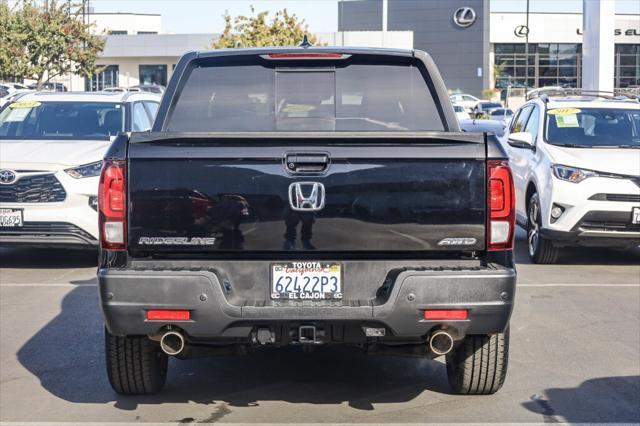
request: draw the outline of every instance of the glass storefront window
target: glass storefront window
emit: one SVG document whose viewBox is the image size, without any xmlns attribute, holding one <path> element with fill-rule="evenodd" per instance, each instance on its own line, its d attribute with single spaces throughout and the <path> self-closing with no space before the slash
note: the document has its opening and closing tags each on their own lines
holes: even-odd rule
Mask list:
<svg viewBox="0 0 640 426">
<path fill-rule="evenodd" d="M 501 88 L 510 87 L 523 87 L 526 83 L 528 87 L 536 87 L 551 86 L 579 87 L 580 77 L 579 69 L 581 65 L 581 45 L 564 43 L 531 43 L 526 50 L 524 43 L 494 44 L 495 58 L 495 64 L 504 64 L 504 69 L 496 80 L 496 87 Z M 528 50 L 528 56 L 523 53 Z"/>
<path fill-rule="evenodd" d="M 113 87 L 118 87 L 119 73 L 119 65 L 110 65 L 106 66 L 102 65 L 98 65 L 98 68 L 103 70 L 100 72 L 95 74 L 90 78 L 85 78 L 85 91 L 99 91 Z"/>
<path fill-rule="evenodd" d="M 139 65 L 139 77 L 140 85 L 159 85 L 166 86 L 167 82 L 167 65 Z"/>
<path fill-rule="evenodd" d="M 640 44 L 616 44 L 615 49 L 615 70 L 614 85 L 618 88 L 626 88 L 636 86 L 640 86 Z"/>
</svg>

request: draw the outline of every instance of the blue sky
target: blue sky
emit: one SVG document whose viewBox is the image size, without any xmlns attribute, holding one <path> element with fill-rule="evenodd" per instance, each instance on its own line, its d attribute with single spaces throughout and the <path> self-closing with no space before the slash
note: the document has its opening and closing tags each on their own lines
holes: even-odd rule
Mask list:
<svg viewBox="0 0 640 426">
<path fill-rule="evenodd" d="M 257 11 L 286 8 L 304 18 L 313 32 L 337 31 L 337 0 L 171 0 L 90 0 L 96 12 L 123 12 L 156 13 L 163 14 L 163 31 L 178 33 L 206 33 L 221 32 L 224 26 L 222 16 L 227 10 L 231 15 L 248 14 L 250 5 L 254 5 Z M 530 0 L 530 12 L 580 12 L 582 8 L 582 0 Z M 525 11 L 526 0 L 490 0 L 491 11 Z M 640 13 L 640 0 L 603 0 L 602 1 L 616 1 L 616 13 Z M 432 1 L 430 0 L 414 0 L 418 1 Z"/>
</svg>

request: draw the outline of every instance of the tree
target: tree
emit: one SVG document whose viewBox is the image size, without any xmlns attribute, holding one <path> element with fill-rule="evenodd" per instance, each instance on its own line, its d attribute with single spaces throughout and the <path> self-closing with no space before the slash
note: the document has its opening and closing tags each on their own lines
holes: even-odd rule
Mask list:
<svg viewBox="0 0 640 426">
<path fill-rule="evenodd" d="M 97 70 L 96 62 L 98 55 L 104 47 L 104 39 L 90 32 L 90 25 L 84 23 L 81 16 L 83 5 L 74 5 L 69 1 L 64 1 L 60 4 L 55 0 L 49 0 L 42 7 L 32 0 L 24 0 L 12 10 L 6 4 L 0 7 L 0 19 L 7 19 L 7 24 L 0 24 L 0 74 L 4 77 L 10 76 L 37 80 L 38 90 L 50 79 L 56 76 L 73 73 L 86 77 L 93 75 Z"/>
<path fill-rule="evenodd" d="M 19 35 L 17 32 L 15 15 L 6 2 L 0 0 L 0 80 L 8 79 L 19 74 L 17 57 L 21 56 L 21 45 L 19 41 Z"/>
<path fill-rule="evenodd" d="M 276 12 L 272 21 L 267 24 L 268 10 L 255 14 L 255 10 L 252 5 L 250 9 L 252 15 L 248 17 L 243 15 L 232 18 L 227 12 L 224 16 L 225 27 L 221 37 L 213 43 L 213 48 L 230 48 L 276 46 L 295 46 L 300 44 L 306 34 L 310 43 L 315 45 L 317 38 L 312 34 L 308 34 L 308 27 L 304 19 L 300 20 L 295 14 L 289 14 L 286 8 Z"/>
</svg>

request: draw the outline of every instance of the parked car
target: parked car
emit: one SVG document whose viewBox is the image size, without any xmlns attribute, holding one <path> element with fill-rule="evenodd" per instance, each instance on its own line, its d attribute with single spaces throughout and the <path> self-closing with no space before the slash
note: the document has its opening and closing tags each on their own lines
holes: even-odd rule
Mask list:
<svg viewBox="0 0 640 426">
<path fill-rule="evenodd" d="M 68 90 L 66 86 L 62 83 L 47 82 L 43 84 L 42 89 L 39 90 L 41 91 L 52 92 L 67 92 Z M 30 85 L 29 84 L 28 88 L 34 90 L 38 90 L 37 87 L 37 83 L 35 83 Z"/>
<path fill-rule="evenodd" d="M 624 248 L 637 247 L 640 243 L 640 104 L 633 100 L 611 100 L 594 97 L 572 96 L 552 97 L 542 96 L 526 102 L 517 112 L 505 137 L 516 184 L 516 212 L 518 223 L 527 230 L 529 254 L 535 263 L 555 263 L 565 246 L 604 246 Z"/>
<path fill-rule="evenodd" d="M 501 138 L 504 134 L 506 129 L 504 122 L 496 120 L 480 119 L 467 119 L 460 121 L 460 126 L 463 131 L 470 132 L 477 132 L 492 133 Z"/>
<path fill-rule="evenodd" d="M 5 105 L 18 99 L 28 93 L 30 93 L 34 92 L 33 90 L 25 89 L 20 89 L 9 93 L 5 96 L 4 97 L 0 97 L 0 109 Z"/>
<path fill-rule="evenodd" d="M 57 93 L 39 92 L 26 94 L 0 111 L 0 220 L 0 245 L 23 245 L 85 247 L 96 247 L 98 243 L 98 219 L 97 206 L 98 182 L 104 154 L 113 138 L 120 132 L 149 130 L 159 104 L 159 96 L 150 94 L 109 93 Z"/>
<path fill-rule="evenodd" d="M 495 108 L 497 109 L 489 110 L 488 115 L 490 120 L 494 120 L 501 121 L 504 125 L 508 124 L 511 120 L 513 116 L 513 111 L 508 108 Z"/>
<path fill-rule="evenodd" d="M 158 94 L 163 94 L 165 90 L 165 87 L 161 85 L 137 85 L 129 88 L 129 90 L 133 91 L 137 91 L 135 90 L 146 92 Z"/>
<path fill-rule="evenodd" d="M 20 83 L 14 82 L 0 82 L 0 90 L 5 90 L 9 92 L 13 92 L 19 90 L 23 90 L 28 89 L 28 87 Z"/>
<path fill-rule="evenodd" d="M 453 107 L 455 114 L 459 121 L 466 120 L 467 120 L 471 118 L 468 112 L 462 106 L 455 104 L 454 103 Z"/>
<path fill-rule="evenodd" d="M 8 90 L 10 89 L 3 85 L 0 85 L 0 102 L 5 98 L 9 96 L 11 92 Z M 0 108 L 2 105 L 3 104 L 0 104 Z"/>
<path fill-rule="evenodd" d="M 452 103 L 462 106 L 467 112 L 471 113 L 478 102 L 482 101 L 478 98 L 469 94 L 461 93 L 463 94 L 454 94 L 449 97 Z"/>
<path fill-rule="evenodd" d="M 489 101 L 479 101 L 473 109 L 473 117 L 479 118 L 484 116 L 488 116 L 491 111 L 495 109 L 502 109 L 503 105 L 499 102 Z"/>
<path fill-rule="evenodd" d="M 185 54 L 176 67 L 151 133 L 120 134 L 106 153 L 99 194 L 101 242 L 98 279 L 106 331 L 105 349 L 108 378 L 116 393 L 145 394 L 160 391 L 166 379 L 168 357 L 235 355 L 264 347 L 336 345 L 352 345 L 371 353 L 429 358 L 446 355 L 449 384 L 461 394 L 491 394 L 502 387 L 507 367 L 510 315 L 513 307 L 516 275 L 513 260 L 513 184 L 506 155 L 495 135 L 461 133 L 443 81 L 430 56 L 418 50 L 303 47 L 220 50 Z"/>
</svg>

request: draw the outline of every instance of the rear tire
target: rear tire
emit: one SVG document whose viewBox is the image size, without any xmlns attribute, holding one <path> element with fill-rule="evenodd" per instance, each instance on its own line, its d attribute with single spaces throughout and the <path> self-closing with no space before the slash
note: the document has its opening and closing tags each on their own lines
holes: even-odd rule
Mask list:
<svg viewBox="0 0 640 426">
<path fill-rule="evenodd" d="M 530 257 L 535 264 L 552 264 L 557 262 L 559 255 L 559 248 L 554 245 L 553 241 L 545 238 L 541 235 L 542 223 L 540 208 L 540 203 L 538 193 L 533 193 L 529 200 L 528 209 L 527 232 L 527 242 Z"/>
<path fill-rule="evenodd" d="M 166 379 L 168 360 L 168 356 L 161 351 L 158 344 L 145 337 L 122 337 L 111 335 L 105 328 L 105 349 L 108 379 L 113 389 L 118 393 L 124 395 L 146 395 L 156 393 L 162 389 Z"/>
<path fill-rule="evenodd" d="M 481 395 L 492 394 L 498 391 L 504 384 L 508 363 L 509 328 L 505 332 L 491 335 L 474 335 L 466 336 L 446 357 L 446 365 L 449 384 L 456 393 L 460 394 Z"/>
</svg>

